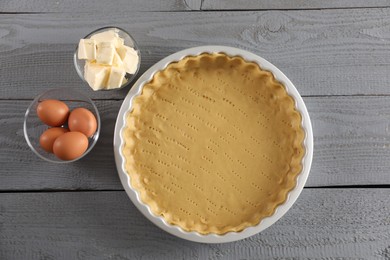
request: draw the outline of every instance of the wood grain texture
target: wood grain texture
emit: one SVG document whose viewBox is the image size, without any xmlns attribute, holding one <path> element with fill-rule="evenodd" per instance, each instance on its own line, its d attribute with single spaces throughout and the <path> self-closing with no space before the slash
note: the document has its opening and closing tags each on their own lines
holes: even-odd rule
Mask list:
<svg viewBox="0 0 390 260">
<path fill-rule="evenodd" d="M 353 0 L 355 1 L 347 0 L 329 0 L 325 1 L 319 0 L 203 0 L 201 10 L 269 10 L 276 9 L 280 10 L 287 9 L 315 9 L 338 8 L 349 8 L 386 7 L 390 6 L 389 1 L 385 0 Z"/>
<path fill-rule="evenodd" d="M 79 39 L 94 29 L 110 24 L 120 26 L 131 32 L 140 45 L 142 56 L 141 73 L 165 56 L 185 48 L 209 44 L 234 46 L 259 54 L 279 67 L 292 81 L 303 95 L 389 94 L 390 70 L 390 33 L 390 9 L 355 9 L 351 10 L 334 10 L 239 12 L 138 12 L 131 15 L 125 13 L 96 15 L 86 14 L 64 14 L 0 15 L 0 73 L 1 99 L 31 98 L 47 88 L 60 86 L 84 89 L 94 98 L 123 98 L 128 90 L 104 92 L 93 92 L 79 79 L 73 66 L 72 55 Z"/>
<path fill-rule="evenodd" d="M 146 0 L 117 0 L 113 1 L 95 0 L 84 1 L 70 0 L 53 1 L 47 0 L 33 0 L 35 1 L 21 0 L 16 1 L 10 0 L 2 0 L 0 3 L 0 12 L 8 12 L 21 13 L 25 12 L 32 13 L 36 12 L 43 13 L 41 12 L 64 13 L 91 13 L 95 14 L 108 13 L 124 12 L 131 13 L 139 11 L 176 11 L 194 10 L 200 10 L 200 3 L 196 6 L 193 0 L 166 0 L 162 1 Z M 187 4 L 186 1 L 190 2 L 191 5 Z"/>
<path fill-rule="evenodd" d="M 317 190 L 305 189 L 296 203 L 284 217 L 264 232 L 242 241 L 224 244 L 207 245 L 189 242 L 172 236 L 159 229 L 141 215 L 123 191 L 111 192 L 24 193 L 0 194 L 0 259 L 187 259 L 351 259 L 388 259 L 390 255 L 390 208 L 388 202 L 390 189 L 323 189 Z"/>
<path fill-rule="evenodd" d="M 311 172 L 307 184 L 311 186 L 390 184 L 390 129 L 390 97 L 309 97 L 304 98 L 312 120 L 315 139 L 314 158 Z M 32 153 L 27 145 L 23 136 L 22 126 L 24 112 L 31 101 L 0 101 L 0 190 L 32 190 L 53 189 L 58 190 L 71 189 L 105 190 L 107 189 L 122 190 L 117 174 L 115 165 L 112 145 L 114 126 L 121 101 L 96 101 L 102 120 L 102 131 L 96 147 L 83 159 L 78 162 L 65 165 L 58 165 L 45 162 Z"/>
</svg>

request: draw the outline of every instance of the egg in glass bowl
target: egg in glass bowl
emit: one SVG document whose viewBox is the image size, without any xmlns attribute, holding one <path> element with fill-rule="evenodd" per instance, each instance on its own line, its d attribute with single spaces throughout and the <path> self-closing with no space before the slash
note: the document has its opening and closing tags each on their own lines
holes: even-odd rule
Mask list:
<svg viewBox="0 0 390 260">
<path fill-rule="evenodd" d="M 56 163 L 67 163 L 79 160 L 88 154 L 95 145 L 99 137 L 101 125 L 99 113 L 97 108 L 91 99 L 82 93 L 76 90 L 68 88 L 57 88 L 48 90 L 42 93 L 35 98 L 26 110 L 23 127 L 24 131 L 24 135 L 28 145 L 35 154 L 46 161 Z"/>
</svg>

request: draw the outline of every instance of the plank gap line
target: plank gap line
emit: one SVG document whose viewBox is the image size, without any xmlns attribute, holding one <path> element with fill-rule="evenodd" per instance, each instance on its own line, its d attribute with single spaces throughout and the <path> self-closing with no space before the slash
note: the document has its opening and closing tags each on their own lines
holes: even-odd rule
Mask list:
<svg viewBox="0 0 390 260">
<path fill-rule="evenodd" d="M 259 8 L 251 9 L 202 9 L 199 11 L 206 12 L 254 12 L 259 11 L 263 12 L 268 11 L 266 12 L 273 11 L 312 11 L 333 10 L 343 10 L 364 9 L 385 9 L 390 7 L 390 6 L 372 6 L 370 7 L 334 7 L 314 8 L 296 8 L 298 9 L 293 8 L 289 8 L 283 9 L 284 8 L 270 9 L 263 9 Z"/>
<path fill-rule="evenodd" d="M 80 192 L 123 192 L 126 190 L 122 189 L 104 189 L 100 190 L 86 189 L 77 189 L 73 190 L 61 189 L 56 190 L 54 189 L 44 189 L 42 190 L 0 190 L 0 194 L 3 193 L 67 193 L 71 192 L 75 193 Z M 312 189 L 386 189 L 390 188 L 390 184 L 379 184 L 377 185 L 346 185 L 324 186 L 313 186 L 305 187 L 303 188 L 309 190 Z"/>
<path fill-rule="evenodd" d="M 100 190 L 84 189 L 77 189 L 73 190 L 61 189 L 56 190 L 54 189 L 45 189 L 41 190 L 0 190 L 0 194 L 3 193 L 47 193 L 59 193 L 86 192 L 121 192 L 126 191 L 123 189 L 104 189 Z"/>
<path fill-rule="evenodd" d="M 385 189 L 390 188 L 390 184 L 369 184 L 367 185 L 344 185 L 326 186 L 314 186 L 304 187 L 304 189 Z"/>
<path fill-rule="evenodd" d="M 390 96 L 389 92 L 385 94 L 347 94 L 323 95 L 301 95 L 301 97 L 306 98 L 317 98 L 346 97 L 390 97 Z M 0 98 L 0 101 L 33 101 L 34 98 Z M 93 101 L 123 101 L 125 97 L 121 98 L 92 98 Z"/>
</svg>

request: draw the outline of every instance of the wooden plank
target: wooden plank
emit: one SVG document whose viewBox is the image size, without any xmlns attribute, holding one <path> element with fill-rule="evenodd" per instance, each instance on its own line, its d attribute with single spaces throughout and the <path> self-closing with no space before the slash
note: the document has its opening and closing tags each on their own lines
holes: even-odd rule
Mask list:
<svg viewBox="0 0 390 260">
<path fill-rule="evenodd" d="M 305 1 L 297 0 L 207 0 L 171 0 L 167 1 L 137 0 L 125 1 L 127 0 L 118 0 L 114 2 L 99 0 L 81 2 L 74 0 L 57 1 L 39 0 L 31 1 L 23 0 L 17 1 L 0 1 L 0 12 L 22 13 L 23 12 L 33 13 L 38 12 L 75 13 L 110 13 L 125 12 L 132 13 L 138 11 L 165 11 L 216 10 L 275 10 L 314 9 L 337 8 L 360 8 L 389 7 L 389 1 L 385 0 L 373 0 L 369 1 L 361 0 L 330 0 L 326 1 L 316 0 Z"/>
<path fill-rule="evenodd" d="M 209 44 L 234 46 L 251 51 L 264 57 L 280 68 L 292 81 L 303 95 L 390 94 L 388 83 L 390 79 L 390 50 L 389 45 L 390 9 L 352 9 L 354 10 L 239 12 L 196 12 L 192 13 L 170 12 L 138 12 L 131 15 L 120 13 L 114 16 L 105 14 L 99 16 L 86 14 L 46 14 L 24 15 L 0 15 L 1 32 L 0 45 L 0 82 L 2 99 L 31 98 L 47 88 L 63 86 L 84 89 L 94 98 L 123 98 L 128 90 L 104 92 L 93 92 L 79 79 L 73 66 L 72 56 L 78 39 L 96 28 L 111 24 L 123 27 L 133 34 L 141 47 L 142 55 L 141 73 L 163 57 L 185 48 Z"/>
<path fill-rule="evenodd" d="M 139 213 L 123 191 L 111 192 L 24 193 L 4 194 L 0 195 L 0 259 L 7 259 L 220 259 L 269 259 L 273 258 L 302 259 L 388 259 L 390 252 L 390 227 L 388 199 L 390 195 L 390 189 L 305 189 L 295 205 L 282 219 L 263 232 L 245 240 L 233 243 L 209 245 L 189 242 L 169 235 L 155 226 Z"/>
<path fill-rule="evenodd" d="M 312 119 L 315 142 L 313 166 L 306 186 L 359 185 L 390 184 L 390 132 L 390 126 L 389 122 L 390 114 L 390 97 L 306 97 L 305 101 Z M 118 179 L 114 160 L 112 144 L 115 120 L 120 107 L 121 101 L 96 101 L 102 120 L 102 131 L 97 145 L 90 154 L 78 162 L 64 165 L 58 165 L 45 162 L 32 153 L 24 140 L 22 126 L 24 113 L 30 101 L 0 101 L 0 190 L 39 190 L 46 189 L 67 190 L 82 189 L 93 190 L 122 189 Z"/>
<path fill-rule="evenodd" d="M 275 9 L 280 10 L 290 9 L 288 10 L 301 9 L 305 9 L 348 8 L 357 8 L 380 7 L 389 7 L 389 1 L 385 0 L 373 0 L 369 1 L 363 0 L 329 0 L 325 1 L 317 0 L 304 1 L 300 0 L 203 0 L 202 3 L 201 10 L 271 10 Z"/>
<path fill-rule="evenodd" d="M 389 121 L 390 115 L 390 97 L 321 97 L 317 98 L 304 98 L 312 120 L 314 137 L 314 156 L 311 174 L 307 184 L 308 186 L 339 185 L 390 184 L 390 159 L 390 125 Z"/>
<path fill-rule="evenodd" d="M 96 14 L 107 13 L 114 15 L 118 12 L 123 12 L 132 13 L 138 11 L 175 11 L 196 10 L 200 10 L 200 4 L 190 0 L 188 0 L 188 5 L 185 0 L 167 0 L 163 1 L 143 0 L 124 0 L 108 1 L 100 0 L 88 1 L 66 0 L 59 1 L 41 0 L 27 1 L 29 0 L 20 0 L 16 1 L 0 1 L 0 12 L 21 13 L 27 12 L 32 13 L 38 12 L 39 13 L 45 12 L 60 13 L 92 13 Z"/>
</svg>

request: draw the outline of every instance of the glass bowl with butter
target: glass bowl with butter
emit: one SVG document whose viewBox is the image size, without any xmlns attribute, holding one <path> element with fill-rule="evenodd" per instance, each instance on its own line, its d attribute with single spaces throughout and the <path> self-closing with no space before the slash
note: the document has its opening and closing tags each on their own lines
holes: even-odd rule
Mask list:
<svg viewBox="0 0 390 260">
<path fill-rule="evenodd" d="M 121 28 L 115 27 L 103 27 L 92 32 L 79 41 L 78 45 L 74 54 L 74 64 L 77 72 L 81 79 L 87 83 L 91 89 L 95 91 L 102 90 L 112 90 L 124 88 L 130 84 L 134 79 L 140 67 L 141 59 L 141 54 L 136 42 L 130 34 Z"/>
</svg>

